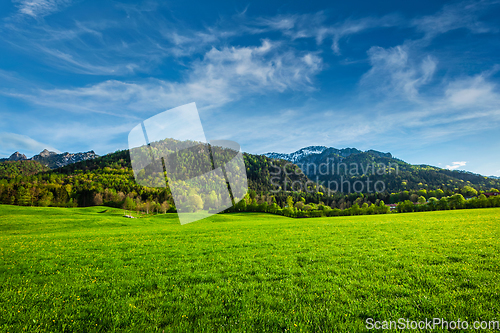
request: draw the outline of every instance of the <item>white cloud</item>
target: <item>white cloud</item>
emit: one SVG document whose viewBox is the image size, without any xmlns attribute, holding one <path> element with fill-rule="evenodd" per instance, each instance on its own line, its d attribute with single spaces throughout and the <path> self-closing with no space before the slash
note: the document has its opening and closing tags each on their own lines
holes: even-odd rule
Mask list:
<svg viewBox="0 0 500 333">
<path fill-rule="evenodd" d="M 366 30 L 377 28 L 386 28 L 396 26 L 401 24 L 401 20 L 399 16 L 395 15 L 389 15 L 379 18 L 371 18 L 371 17 L 354 20 L 347 20 L 338 24 L 330 29 L 329 31 L 321 30 L 318 31 L 318 37 L 323 36 L 328 34 L 332 34 L 332 49 L 336 55 L 340 55 L 340 51 L 339 42 L 342 38 L 359 33 Z"/>
<path fill-rule="evenodd" d="M 364 89 L 370 89 L 375 92 L 384 94 L 391 97 L 402 96 L 410 100 L 417 100 L 419 93 L 419 88 L 424 85 L 430 82 L 436 69 L 437 64 L 437 60 L 429 55 L 417 58 L 411 53 L 409 45 L 402 45 L 386 49 L 376 46 L 372 47 L 368 52 L 369 59 L 372 67 L 362 78 L 360 82 Z"/>
<path fill-rule="evenodd" d="M 446 165 L 446 168 L 450 170 L 454 170 L 465 166 L 467 162 L 463 161 L 459 161 L 455 162 L 452 162 L 452 165 Z"/>
<path fill-rule="evenodd" d="M 268 90 L 283 91 L 287 89 L 308 89 L 312 78 L 321 68 L 322 60 L 317 56 L 308 52 L 299 52 L 280 48 L 280 44 L 264 40 L 261 46 L 255 47 L 230 47 L 219 50 L 214 48 L 206 54 L 203 62 L 196 64 L 192 75 L 192 81 L 206 81 L 208 87 L 212 81 L 221 81 L 230 91 L 232 87 L 248 88 L 256 91 Z"/>
<path fill-rule="evenodd" d="M 139 66 L 133 63 L 123 63 L 115 65 L 110 65 L 106 63 L 101 65 L 94 64 L 80 57 L 54 49 L 39 46 L 39 50 L 45 54 L 57 59 L 59 63 L 59 67 L 67 69 L 80 74 L 103 75 L 121 75 L 135 72 Z"/>
<path fill-rule="evenodd" d="M 72 3 L 72 0 L 13 0 L 14 3 L 16 3 L 20 13 L 26 15 L 36 18 L 46 16 L 61 9 L 62 8 L 68 6 Z"/>
<path fill-rule="evenodd" d="M 369 143 L 373 144 L 373 138 L 386 130 L 386 119 L 382 120 L 377 117 L 367 119 L 364 113 L 353 114 L 351 110 L 335 109 L 311 114 L 311 110 L 319 110 L 320 106 L 309 103 L 301 107 L 289 109 L 263 111 L 258 114 L 246 113 L 231 113 L 225 114 L 223 119 L 213 118 L 204 123 L 205 132 L 208 138 L 212 138 L 234 140 L 241 144 L 244 151 L 255 153 L 265 153 L 271 151 L 285 152 L 292 151 L 311 145 L 342 146 L 352 146 L 359 147 L 360 143 L 372 148 Z"/>
<path fill-rule="evenodd" d="M 46 149 L 60 153 L 60 151 L 53 147 L 49 145 L 35 140 L 25 135 L 21 135 L 13 133 L 4 132 L 0 132 L 0 141 L 1 153 L 7 157 L 11 154 L 16 151 L 23 153 L 36 153 Z"/>
<path fill-rule="evenodd" d="M 158 19 L 149 21 L 147 17 L 141 17 L 142 22 L 135 22 L 135 19 L 99 19 L 79 20 L 77 16 L 55 24 L 49 18 L 28 21 L 24 19 L 10 18 L 0 22 L 0 40 L 17 52 L 22 51 L 30 56 L 37 57 L 37 61 L 44 62 L 52 68 L 78 74 L 103 75 L 126 75 L 138 72 L 147 72 L 157 65 L 166 57 L 174 54 L 174 49 L 156 28 L 156 23 L 162 25 Z M 55 4 L 71 3 L 62 1 Z M 155 27 L 152 31 L 151 26 Z"/>
<path fill-rule="evenodd" d="M 375 17 L 368 17 L 356 19 L 348 19 L 329 24 L 325 23 L 327 18 L 322 11 L 314 14 L 290 15 L 279 15 L 274 17 L 258 19 L 257 23 L 270 29 L 281 31 L 284 35 L 289 36 L 293 40 L 303 38 L 314 38 L 318 45 L 323 43 L 325 39 L 331 39 L 332 45 L 332 49 L 336 55 L 341 55 L 339 43 L 342 38 L 357 34 L 370 29 L 379 28 L 386 28 L 399 25 L 402 21 L 398 15 L 393 14 L 384 16 L 379 18 Z"/>
<path fill-rule="evenodd" d="M 445 92 L 447 99 L 453 106 L 458 107 L 476 106 L 476 107 L 488 104 L 492 105 L 500 103 L 500 96 L 495 91 L 496 85 L 492 82 L 487 82 L 484 73 L 476 76 L 462 79 L 450 82 Z"/>
<path fill-rule="evenodd" d="M 284 36 L 280 41 L 289 44 L 300 38 L 312 38 L 320 45 L 325 41 L 330 42 L 334 53 L 340 55 L 342 39 L 376 28 L 405 27 L 409 24 L 400 15 L 392 14 L 380 17 L 349 18 L 330 22 L 328 17 L 324 12 L 296 15 L 278 15 L 271 17 L 247 18 L 244 12 L 228 19 L 224 18 L 201 30 L 195 30 L 182 23 L 169 21 L 156 10 L 161 3 L 146 2 L 140 5 L 115 4 L 117 8 L 125 10 L 127 14 L 126 18 L 110 20 L 96 20 L 83 22 L 73 18 L 63 27 L 44 20 L 38 20 L 37 24 L 27 24 L 23 21 L 7 20 L 0 28 L 0 38 L 15 47 L 22 49 L 27 53 L 40 55 L 39 59 L 63 70 L 84 74 L 101 75 L 125 75 L 141 72 L 150 72 L 166 58 L 170 57 L 179 58 L 202 54 L 213 48 L 221 49 L 229 44 L 234 37 L 264 34 L 279 30 Z M 481 23 L 477 17 L 491 3 L 483 1 L 480 3 L 472 3 L 466 2 L 453 5 L 447 5 L 438 13 L 412 20 L 410 25 L 430 38 L 462 26 L 478 33 L 495 30 Z M 20 12 L 31 17 L 42 17 L 71 4 L 73 0 L 15 0 Z"/>
<path fill-rule="evenodd" d="M 158 44 L 161 49 L 165 51 L 167 55 L 172 55 L 176 57 L 182 57 L 204 52 L 208 49 L 218 46 L 223 41 L 227 40 L 232 37 L 238 36 L 243 34 L 243 30 L 246 30 L 244 25 L 232 28 L 231 30 L 226 30 L 214 27 L 207 28 L 207 31 L 194 31 L 187 29 L 179 30 L 179 28 L 171 27 L 167 28 L 165 27 L 160 30 L 161 35 L 171 43 L 169 45 L 165 45 L 161 42 Z"/>
<path fill-rule="evenodd" d="M 201 107 L 221 106 L 231 101 L 238 100 L 249 94 L 267 94 L 271 92 L 282 92 L 286 90 L 310 90 L 313 78 L 322 69 L 322 59 L 315 54 L 307 52 L 299 52 L 285 48 L 279 44 L 264 40 L 259 46 L 247 47 L 227 47 L 220 49 L 213 48 L 205 54 L 203 59 L 192 64 L 184 80 L 180 82 L 172 82 L 156 79 L 151 79 L 133 82 L 126 82 L 115 80 L 109 80 L 87 87 L 67 89 L 38 90 L 31 94 L 3 93 L 17 97 L 27 99 L 34 103 L 77 112 L 94 112 L 122 116 L 130 116 L 126 111 L 150 112 L 154 110 L 162 110 L 195 101 Z"/>
<path fill-rule="evenodd" d="M 450 31 L 462 28 L 466 28 L 473 33 L 484 33 L 492 31 L 496 31 L 496 29 L 487 25 L 479 20 L 479 15 L 496 2 L 494 1 L 465 1 L 463 2 L 446 5 L 438 12 L 434 14 L 414 19 L 411 23 L 416 29 L 424 33 L 424 39 L 431 39 L 440 34 L 443 34 Z"/>
<path fill-rule="evenodd" d="M 369 119 L 379 125 L 388 136 L 402 136 L 419 139 L 404 143 L 420 147 L 438 142 L 452 141 L 470 135 L 497 128 L 500 124 L 500 99 L 498 93 L 492 90 L 479 89 L 481 97 L 468 95 L 470 84 L 477 81 L 476 77 L 463 78 L 459 80 L 445 80 L 433 85 L 431 89 L 418 89 L 412 90 L 404 89 L 408 82 L 415 82 L 412 80 L 392 81 L 392 71 L 370 78 L 370 86 L 362 83 L 361 87 L 367 89 L 371 94 L 378 93 L 375 99 L 365 99 L 368 93 L 365 89 L 360 92 L 360 100 L 373 101 L 372 104 L 359 109 L 360 113 L 367 112 L 371 115 Z M 479 74 L 483 81 L 480 86 L 490 86 L 494 84 L 485 78 L 484 74 Z M 376 86 L 376 78 L 380 78 L 380 86 Z M 378 142 L 382 138 L 377 138 Z M 418 85 L 411 88 L 419 87 Z"/>
</svg>

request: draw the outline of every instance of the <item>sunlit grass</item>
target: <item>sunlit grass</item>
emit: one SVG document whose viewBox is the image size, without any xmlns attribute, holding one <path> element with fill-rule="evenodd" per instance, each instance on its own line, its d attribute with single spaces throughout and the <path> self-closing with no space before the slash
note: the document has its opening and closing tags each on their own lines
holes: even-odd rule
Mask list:
<svg viewBox="0 0 500 333">
<path fill-rule="evenodd" d="M 301 331 L 355 332 L 364 331 L 366 317 L 381 320 L 440 318 L 451 320 L 498 320 L 500 311 L 500 260 L 500 209 L 486 209 L 328 218 L 295 219 L 265 214 L 226 214 L 181 226 L 174 213 L 136 219 L 124 219 L 122 210 L 99 207 L 67 209 L 0 206 L 0 330 L 7 332 L 29 331 L 104 332 L 162 332 L 209 332 L 218 331 L 263 332 Z"/>
</svg>

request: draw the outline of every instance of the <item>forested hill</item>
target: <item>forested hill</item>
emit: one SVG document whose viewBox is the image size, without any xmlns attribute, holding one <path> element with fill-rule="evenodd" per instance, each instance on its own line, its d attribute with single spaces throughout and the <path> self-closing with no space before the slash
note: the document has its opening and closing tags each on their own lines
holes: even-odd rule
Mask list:
<svg viewBox="0 0 500 333">
<path fill-rule="evenodd" d="M 273 160 L 267 157 L 260 155 L 255 155 L 244 153 L 243 156 L 246 168 L 246 172 L 248 180 L 248 187 L 256 192 L 271 191 L 277 187 L 272 184 L 279 184 L 284 187 L 285 182 L 289 183 L 296 182 L 306 183 L 309 179 L 300 170 L 297 166 L 282 160 Z M 90 160 L 83 161 L 68 165 L 64 167 L 53 170 L 53 173 L 59 174 L 70 175 L 96 172 L 102 170 L 122 170 L 129 175 L 131 181 L 134 181 L 133 173 L 131 167 L 130 155 L 128 150 L 122 150 Z M 271 173 L 276 173 L 277 168 L 287 171 L 273 176 Z M 272 177 L 279 177 L 271 181 Z"/>
<path fill-rule="evenodd" d="M 54 206 L 84 206 L 104 204 L 121 207 L 128 198 L 138 204 L 164 204 L 172 209 L 174 205 L 169 187 L 147 187 L 138 185 L 135 180 L 131 164 L 129 150 L 123 150 L 89 160 L 85 160 L 52 170 L 35 161 L 16 161 L 0 163 L 0 193 L 0 203 L 27 205 Z M 300 182 L 305 184 L 308 180 L 295 165 L 286 165 L 287 161 L 275 161 L 260 155 L 243 154 L 248 180 L 249 193 L 253 198 L 257 197 L 261 200 L 267 200 L 270 204 L 274 201 L 281 203 L 285 202 L 287 194 L 285 192 L 272 194 L 271 191 L 278 186 L 285 187 L 284 183 Z M 190 161 L 198 159 L 194 151 L 184 151 L 183 159 Z M 273 165 L 288 171 L 276 176 L 270 175 L 274 171 Z M 311 191 L 315 190 L 315 184 L 309 184 Z M 203 203 L 207 199 L 202 195 Z"/>
<path fill-rule="evenodd" d="M 0 179 L 14 179 L 20 176 L 28 176 L 36 174 L 41 172 L 45 172 L 51 170 L 37 161 L 23 160 L 21 161 L 7 161 L 0 163 Z"/>
<path fill-rule="evenodd" d="M 389 153 L 383 153 L 373 150 L 363 151 L 348 148 L 340 150 L 333 148 L 326 148 L 317 153 L 305 154 L 298 159 L 294 153 L 287 155 L 294 156 L 296 163 L 311 180 L 324 182 L 327 187 L 328 182 L 340 184 L 348 180 L 352 191 L 346 191 L 347 185 L 346 182 L 342 192 L 354 192 L 352 188 L 354 182 L 359 181 L 363 182 L 366 190 L 366 181 L 368 178 L 372 185 L 378 181 L 383 182 L 386 191 L 391 193 L 409 190 L 421 190 L 454 189 L 471 186 L 478 190 L 488 191 L 492 188 L 500 188 L 500 180 L 464 171 L 451 170 L 425 165 L 412 165 L 394 157 Z M 280 156 L 274 152 L 274 156 Z M 309 150 L 304 148 L 301 150 Z"/>
</svg>

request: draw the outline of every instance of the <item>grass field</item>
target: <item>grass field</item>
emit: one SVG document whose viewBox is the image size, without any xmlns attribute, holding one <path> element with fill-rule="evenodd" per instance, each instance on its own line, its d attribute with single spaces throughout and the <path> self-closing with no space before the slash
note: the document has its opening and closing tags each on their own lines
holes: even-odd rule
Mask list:
<svg viewBox="0 0 500 333">
<path fill-rule="evenodd" d="M 216 215 L 208 219 L 181 226 L 174 214 L 136 219 L 122 218 L 123 211 L 101 207 L 67 209 L 0 206 L 0 332 L 61 332 L 284 332 L 365 332 L 365 318 L 380 320 L 439 318 L 470 321 L 500 319 L 500 209 L 486 209 L 328 218 L 295 219 L 258 213 Z"/>
</svg>

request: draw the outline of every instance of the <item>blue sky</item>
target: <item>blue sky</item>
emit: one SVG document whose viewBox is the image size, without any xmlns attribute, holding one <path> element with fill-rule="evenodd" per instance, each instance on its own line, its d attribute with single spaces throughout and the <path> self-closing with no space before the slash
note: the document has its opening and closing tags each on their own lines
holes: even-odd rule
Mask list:
<svg viewBox="0 0 500 333">
<path fill-rule="evenodd" d="M 236 2 L 230 1 L 127 1 L 16 0 L 0 2 L 0 157 L 6 157 L 16 150 L 31 156 L 44 149 L 73 152 L 95 150 L 99 155 L 127 148 L 127 134 L 137 123 L 162 111 L 196 101 L 207 139 L 232 139 L 241 144 L 243 150 L 251 153 L 290 152 L 311 145 L 381 150 L 413 164 L 427 164 L 500 176 L 499 136 L 500 114 L 500 20 L 500 3 L 496 1 L 441 2 L 437 1 L 340 1 L 336 2 L 300 1 L 286 3 L 269 1 Z"/>
</svg>

